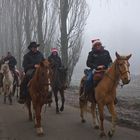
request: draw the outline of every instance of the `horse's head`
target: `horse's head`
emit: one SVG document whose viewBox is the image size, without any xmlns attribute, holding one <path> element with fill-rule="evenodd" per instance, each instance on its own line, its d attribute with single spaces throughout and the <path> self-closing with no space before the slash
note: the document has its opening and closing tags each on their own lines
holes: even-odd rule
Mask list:
<svg viewBox="0 0 140 140">
<path fill-rule="evenodd" d="M 123 83 L 124 84 L 128 84 L 130 81 L 130 74 L 129 67 L 130 65 L 128 61 L 131 56 L 131 54 L 127 56 L 120 56 L 116 51 L 116 59 L 117 57 L 116 61 L 118 68 L 120 77 Z"/>
<path fill-rule="evenodd" d="M 3 65 L 2 63 L 1 69 L 2 73 L 6 73 L 9 72 L 9 67 L 8 63 L 4 63 Z"/>
<path fill-rule="evenodd" d="M 37 78 L 38 82 L 43 85 L 49 85 L 51 77 L 50 78 L 51 74 L 51 71 L 50 64 L 48 60 L 43 60 L 43 62 L 42 60 L 36 70 Z"/>
</svg>

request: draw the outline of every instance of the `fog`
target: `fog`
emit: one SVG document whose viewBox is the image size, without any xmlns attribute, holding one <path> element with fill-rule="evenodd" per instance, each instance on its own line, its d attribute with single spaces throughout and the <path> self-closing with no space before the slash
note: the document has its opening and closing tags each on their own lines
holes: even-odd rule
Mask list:
<svg viewBox="0 0 140 140">
<path fill-rule="evenodd" d="M 102 43 L 105 47 L 105 49 L 109 50 L 110 53 L 113 60 L 115 59 L 115 52 L 117 51 L 119 54 L 126 55 L 131 53 L 132 55 L 130 62 L 131 65 L 130 68 L 131 73 L 136 75 L 140 73 L 140 63 L 139 65 L 140 58 L 140 54 L 139 56 L 140 50 L 140 15 L 139 17 L 140 9 L 140 1 L 138 0 L 86 0 L 89 5 L 90 12 L 85 29 L 84 36 L 83 41 L 84 39 L 84 42 L 82 52 L 79 61 L 76 66 L 74 70 L 74 73 L 72 79 L 72 83 L 77 85 L 83 74 L 83 71 L 86 67 L 86 61 L 88 53 L 91 49 L 91 40 L 94 39 L 99 38 L 102 42 Z"/>
</svg>

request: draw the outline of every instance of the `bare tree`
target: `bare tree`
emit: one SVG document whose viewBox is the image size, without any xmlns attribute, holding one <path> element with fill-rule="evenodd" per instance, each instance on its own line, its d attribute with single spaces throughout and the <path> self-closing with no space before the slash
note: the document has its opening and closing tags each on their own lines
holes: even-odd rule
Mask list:
<svg viewBox="0 0 140 140">
<path fill-rule="evenodd" d="M 73 70 L 75 66 L 78 61 L 81 52 L 82 44 L 82 36 L 85 24 L 89 11 L 85 0 L 59 0 L 60 4 L 60 11 L 59 15 L 60 19 L 59 26 L 60 24 L 60 47 L 62 59 L 63 64 L 68 67 L 68 82 L 70 83 Z"/>
</svg>

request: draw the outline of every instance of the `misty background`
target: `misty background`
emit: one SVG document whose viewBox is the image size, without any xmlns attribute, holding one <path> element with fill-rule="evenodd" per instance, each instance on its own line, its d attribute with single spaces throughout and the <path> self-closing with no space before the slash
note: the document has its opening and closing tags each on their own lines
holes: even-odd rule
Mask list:
<svg viewBox="0 0 140 140">
<path fill-rule="evenodd" d="M 72 85 L 79 85 L 81 77 L 83 76 L 83 71 L 86 67 L 86 61 L 88 54 L 88 53 L 91 49 L 91 40 L 94 39 L 99 38 L 102 42 L 102 43 L 105 47 L 105 49 L 109 50 L 111 56 L 114 61 L 115 57 L 115 54 L 116 50 L 119 54 L 126 55 L 132 53 L 132 56 L 130 60 L 130 70 L 131 74 L 135 75 L 139 75 L 140 73 L 140 66 L 139 62 L 140 56 L 139 57 L 140 49 L 139 45 L 140 43 L 140 15 L 139 17 L 140 9 L 140 1 L 138 0 L 107 0 L 87 0 L 87 2 L 89 6 L 90 13 L 88 18 L 86 24 L 84 35 L 84 42 L 81 54 L 78 62 L 74 70 L 74 72 L 72 78 Z"/>
</svg>

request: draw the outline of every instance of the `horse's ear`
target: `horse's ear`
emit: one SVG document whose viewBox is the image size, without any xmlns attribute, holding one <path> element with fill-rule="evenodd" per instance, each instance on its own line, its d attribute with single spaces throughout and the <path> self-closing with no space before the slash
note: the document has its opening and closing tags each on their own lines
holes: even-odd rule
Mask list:
<svg viewBox="0 0 140 140">
<path fill-rule="evenodd" d="M 120 60 L 120 55 L 116 52 L 115 54 L 118 60 L 119 58 Z"/>
<path fill-rule="evenodd" d="M 128 59 L 133 55 L 131 54 L 127 56 L 127 60 Z"/>
</svg>

